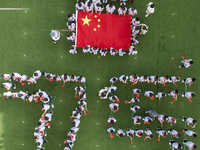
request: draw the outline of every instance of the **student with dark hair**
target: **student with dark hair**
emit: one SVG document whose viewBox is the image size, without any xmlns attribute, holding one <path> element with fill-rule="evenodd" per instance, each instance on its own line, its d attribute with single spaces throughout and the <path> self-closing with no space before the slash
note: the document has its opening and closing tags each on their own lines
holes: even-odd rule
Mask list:
<svg viewBox="0 0 200 150">
<path fill-rule="evenodd" d="M 139 24 L 140 24 L 140 20 L 137 16 L 136 18 L 133 18 L 131 23 L 132 23 L 133 26 L 135 26 Z"/>
<path fill-rule="evenodd" d="M 112 127 L 108 126 L 107 132 L 111 133 L 110 134 L 110 137 L 113 138 L 113 135 L 112 135 L 115 131 L 116 130 Z"/>
<path fill-rule="evenodd" d="M 173 97 L 174 98 L 173 101 L 177 101 L 178 93 L 179 95 L 178 90 L 174 90 L 176 91 L 170 91 L 169 90 L 168 95 Z"/>
<path fill-rule="evenodd" d="M 182 83 L 187 83 L 189 86 L 190 87 L 192 83 L 196 82 L 196 79 L 194 78 L 189 78 L 191 77 L 184 79 L 183 78 Z"/>
<path fill-rule="evenodd" d="M 111 46 L 110 51 L 111 56 L 113 56 L 117 54 L 119 52 L 117 50 L 112 47 Z"/>
<path fill-rule="evenodd" d="M 161 129 L 163 127 L 163 123 L 164 121 L 168 121 L 168 116 L 164 116 L 163 114 L 159 114 L 158 117 L 158 119 L 161 124 Z"/>
<path fill-rule="evenodd" d="M 183 144 L 187 146 L 189 149 L 190 150 L 197 149 L 197 145 L 190 141 L 186 139 L 184 139 L 183 142 Z"/>
<path fill-rule="evenodd" d="M 186 68 L 190 67 L 193 63 L 193 60 L 191 59 L 184 59 L 183 57 L 183 61 L 180 62 L 183 64 L 178 67 L 181 68 Z"/>
<path fill-rule="evenodd" d="M 7 80 L 10 81 L 11 81 L 11 77 L 12 79 L 11 74 L 4 74 L 0 76 L 2 77 L 1 78 L 7 81 Z"/>
<path fill-rule="evenodd" d="M 111 110 L 112 111 L 115 113 L 116 112 L 119 110 L 119 104 L 115 103 L 111 103 L 110 105 L 109 103 L 109 107 Z"/>
<path fill-rule="evenodd" d="M 68 30 L 71 31 L 75 31 L 76 27 L 75 23 L 70 21 L 69 23 L 68 21 L 66 25 L 68 26 Z"/>
<path fill-rule="evenodd" d="M 97 46 L 95 45 L 96 46 L 92 47 L 90 53 L 93 53 L 95 56 L 97 54 L 99 50 Z"/>
<path fill-rule="evenodd" d="M 104 9 L 104 6 L 100 3 L 98 2 L 95 6 L 95 12 L 100 14 Z"/>
<path fill-rule="evenodd" d="M 182 97 L 184 97 L 188 98 L 188 102 L 192 102 L 191 99 L 191 98 L 195 97 L 195 93 L 193 92 L 183 92 L 182 95 Z"/>
<path fill-rule="evenodd" d="M 177 149 L 178 150 L 182 150 L 183 148 L 180 143 L 176 143 L 175 141 L 171 140 L 169 141 L 169 145 L 171 145 L 172 146 L 172 150 Z"/>
<path fill-rule="evenodd" d="M 182 121 L 186 121 L 188 123 L 186 124 L 190 126 L 190 128 L 195 128 L 195 127 L 197 123 L 198 122 L 194 119 L 190 117 L 187 117 L 183 116 L 182 119 Z M 193 126 L 192 126 L 189 124 L 193 124 Z"/>
<path fill-rule="evenodd" d="M 4 88 L 8 91 L 10 91 L 11 88 L 16 89 L 16 85 L 8 82 L 4 83 L 2 83 L 1 88 Z"/>
<path fill-rule="evenodd" d="M 133 113 L 136 113 L 138 110 L 139 112 L 140 106 L 133 106 L 133 104 L 130 108 L 132 112 L 133 110 Z"/>
<path fill-rule="evenodd" d="M 109 126 L 110 124 L 111 126 L 114 125 L 114 124 L 117 120 L 112 116 L 110 116 L 107 121 Z"/>
<path fill-rule="evenodd" d="M 90 45 L 88 45 L 83 48 L 83 53 L 87 53 L 90 52 Z"/>
<path fill-rule="evenodd" d="M 184 133 L 191 137 L 195 137 L 193 138 L 197 137 L 197 133 L 194 132 L 190 130 L 184 129 L 183 129 L 182 133 Z"/>
<path fill-rule="evenodd" d="M 145 91 L 144 94 L 145 95 L 143 96 L 150 97 L 151 100 L 154 100 L 154 92 L 152 91 Z"/>
<path fill-rule="evenodd" d="M 70 13 L 68 16 L 68 21 L 71 21 L 73 22 L 77 19 L 76 18 L 75 14 Z"/>
<path fill-rule="evenodd" d="M 132 144 L 132 139 L 134 135 L 134 130 L 130 129 L 127 129 L 126 133 L 128 137 L 129 137 L 131 141 L 130 144 Z"/>
<path fill-rule="evenodd" d="M 170 134 L 174 137 L 179 138 L 180 136 L 180 134 L 176 131 L 177 130 L 171 129 L 167 132 Z"/>
<path fill-rule="evenodd" d="M 152 135 L 151 129 L 150 131 L 147 127 L 145 130 L 146 137 L 142 140 L 146 140 L 147 138 L 152 139 L 153 137 L 153 133 Z"/>
<path fill-rule="evenodd" d="M 74 42 L 75 42 L 76 36 L 77 35 L 73 32 L 70 32 L 67 37 L 67 40 Z"/>
<path fill-rule="evenodd" d="M 93 4 L 93 2 L 92 4 L 89 0 L 89 2 L 85 3 L 85 11 L 88 12 L 92 12 L 93 14 L 93 6 L 94 8 Z"/>
<path fill-rule="evenodd" d="M 106 8 L 107 14 L 113 14 L 114 10 L 115 12 L 116 7 L 112 4 L 108 4 L 107 6 L 106 4 Z"/>
<path fill-rule="evenodd" d="M 82 2 L 77 2 L 75 6 L 75 10 L 84 11 L 85 11 L 84 8 L 84 3 Z"/>
<path fill-rule="evenodd" d="M 151 14 L 155 12 L 154 11 L 155 5 L 151 2 L 150 2 L 146 5 L 147 7 L 146 13 L 145 17 L 147 17 Z"/>
<path fill-rule="evenodd" d="M 137 10 L 133 7 L 131 7 L 130 9 L 129 7 L 128 14 L 134 16 L 136 13 L 137 15 Z"/>
<path fill-rule="evenodd" d="M 122 7 L 119 7 L 118 11 L 118 15 L 125 15 L 127 10 L 128 9 L 124 6 L 120 6 Z"/>
<path fill-rule="evenodd" d="M 137 128 L 135 130 L 135 135 L 138 137 L 142 137 L 143 135 L 143 130 L 141 130 Z"/>
<path fill-rule="evenodd" d="M 166 137 L 168 133 L 164 130 L 158 128 L 156 132 L 157 134 L 158 132 L 158 136 L 157 141 L 160 141 L 160 138 L 161 136 L 165 138 Z"/>
<path fill-rule="evenodd" d="M 116 77 L 112 77 L 110 80 L 111 84 L 116 83 L 118 80 L 118 78 Z"/>
<path fill-rule="evenodd" d="M 124 137 L 125 135 L 125 134 L 122 129 L 118 129 L 117 132 L 116 136 L 120 137 Z"/>
<path fill-rule="evenodd" d="M 144 116 L 146 117 L 143 117 L 144 123 L 145 124 L 149 124 L 154 120 L 148 116 Z"/>
<path fill-rule="evenodd" d="M 122 75 L 119 77 L 119 81 L 125 83 L 127 83 L 128 77 L 127 75 Z"/>
<path fill-rule="evenodd" d="M 141 116 L 133 116 L 132 118 L 134 122 L 134 125 L 137 125 L 135 124 L 140 125 L 141 123 Z"/>
</svg>

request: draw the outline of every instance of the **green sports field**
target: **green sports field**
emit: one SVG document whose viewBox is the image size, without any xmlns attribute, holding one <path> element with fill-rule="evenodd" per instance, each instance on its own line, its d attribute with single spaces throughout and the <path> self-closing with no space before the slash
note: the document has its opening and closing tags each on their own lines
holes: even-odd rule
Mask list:
<svg viewBox="0 0 200 150">
<path fill-rule="evenodd" d="M 139 35 L 140 42 L 136 47 L 139 53 L 135 56 L 124 55 L 123 57 L 116 56 L 112 57 L 108 53 L 106 57 L 96 56 L 90 53 L 84 54 L 80 48 L 77 55 L 73 55 L 69 54 L 68 49 L 73 43 L 66 39 L 69 32 L 61 31 L 61 37 L 57 45 L 53 44 L 50 34 L 50 30 L 54 29 L 59 30 L 67 30 L 67 15 L 75 12 L 74 7 L 77 0 L 62 0 L 58 1 L 48 0 L 16 0 L 10 0 L 6 1 L 0 0 L 1 8 L 29 8 L 29 10 L 0 10 L 0 26 L 1 30 L 0 39 L 0 69 L 0 74 L 16 72 L 30 76 L 37 70 L 48 72 L 60 75 L 66 73 L 70 75 L 81 75 L 86 77 L 86 86 L 88 109 L 93 114 L 81 117 L 80 129 L 78 132 L 73 150 L 114 150 L 118 149 L 127 150 L 166 150 L 170 149 L 168 142 L 171 137 L 169 134 L 166 139 L 162 138 L 160 142 L 156 142 L 157 135 L 155 131 L 161 125 L 156 121 L 149 125 L 134 126 L 131 118 L 132 114 L 129 105 L 124 104 L 124 100 L 130 100 L 132 96 L 132 89 L 137 87 L 143 91 L 147 90 L 151 90 L 155 92 L 166 92 L 178 89 L 180 94 L 185 91 L 185 85 L 182 83 L 178 83 L 177 88 L 170 82 L 166 86 L 141 83 L 134 86 L 130 84 L 115 83 L 118 88 L 115 94 L 120 98 L 120 110 L 115 115 L 117 122 L 114 126 L 117 129 L 138 128 L 143 129 L 148 128 L 154 131 L 154 138 L 150 140 L 143 141 L 143 138 L 133 138 L 133 145 L 129 144 L 130 140 L 127 136 L 122 138 L 114 137 L 112 140 L 106 130 L 108 126 L 106 121 L 111 114 L 109 107 L 110 100 L 100 100 L 98 96 L 98 91 L 105 86 L 110 86 L 110 78 L 114 76 L 118 77 L 123 74 L 128 75 L 135 73 L 139 75 L 178 76 L 182 79 L 188 77 L 194 77 L 198 80 L 191 87 L 187 87 L 187 91 L 196 93 L 196 97 L 192 99 L 192 103 L 188 103 L 186 98 L 179 96 L 177 102 L 173 102 L 173 98 L 168 96 L 162 100 L 160 104 L 156 98 L 153 102 L 144 96 L 140 96 L 140 103 L 138 104 L 141 108 L 136 115 L 145 116 L 145 109 L 150 108 L 155 110 L 159 113 L 174 117 L 178 119 L 173 128 L 181 133 L 181 137 L 175 141 L 182 143 L 184 136 L 181 132 L 186 124 L 180 120 L 182 116 L 188 116 L 200 121 L 199 112 L 199 93 L 200 89 L 199 84 L 200 79 L 199 44 L 200 35 L 199 22 L 199 6 L 200 2 L 197 0 L 175 0 L 153 1 L 155 5 L 155 13 L 146 18 L 144 17 L 146 8 L 147 0 L 140 1 L 135 0 L 133 4 L 127 2 L 127 7 L 135 7 L 138 12 L 138 16 L 142 22 L 149 26 L 149 31 L 145 36 Z M 34 130 L 42 113 L 39 105 L 43 103 L 27 103 L 19 99 L 8 100 L 6 101 L 2 99 L 2 95 L 5 89 L 0 89 L 1 96 L 0 107 L 0 150 L 32 150 L 37 149 L 34 142 L 33 135 Z M 13 82 L 18 86 L 14 91 L 27 91 L 31 93 L 40 89 L 48 91 L 50 95 L 55 96 L 54 108 L 53 110 L 54 114 L 50 129 L 47 129 L 48 134 L 46 138 L 49 142 L 44 145 L 45 149 L 50 150 L 57 150 L 64 149 L 64 141 L 68 132 L 71 127 L 71 122 L 69 118 L 73 109 L 78 106 L 77 101 L 74 97 L 74 87 L 81 84 L 69 82 L 64 88 L 60 88 L 62 82 L 50 82 L 42 78 L 36 85 L 26 85 L 22 87 L 19 83 Z M 188 58 L 192 58 L 195 63 L 187 69 L 179 69 L 182 54 Z M 196 138 L 186 137 L 200 147 L 199 137 Z M 170 124 L 165 123 L 163 129 L 167 130 L 171 128 Z M 200 130 L 198 125 L 193 130 L 198 134 Z M 118 9 L 120 2 L 113 2 Z M 6 82 L 1 79 L 1 83 Z"/>
</svg>

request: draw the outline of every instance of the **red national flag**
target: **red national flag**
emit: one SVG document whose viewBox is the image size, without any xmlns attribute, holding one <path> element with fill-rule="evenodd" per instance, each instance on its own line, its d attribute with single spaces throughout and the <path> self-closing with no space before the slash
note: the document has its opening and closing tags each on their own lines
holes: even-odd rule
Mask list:
<svg viewBox="0 0 200 150">
<path fill-rule="evenodd" d="M 82 11 L 77 11 L 77 32 L 76 47 L 80 47 L 82 48 L 86 46 L 87 45 L 91 45 L 89 46 L 94 47 L 95 45 L 99 48 L 106 48 L 110 49 L 111 46 L 117 50 L 118 50 L 122 48 L 125 49 L 129 49 L 129 48 L 131 44 L 131 15 L 120 15 L 103 13 L 99 14 L 100 13 L 94 13 Z"/>
</svg>

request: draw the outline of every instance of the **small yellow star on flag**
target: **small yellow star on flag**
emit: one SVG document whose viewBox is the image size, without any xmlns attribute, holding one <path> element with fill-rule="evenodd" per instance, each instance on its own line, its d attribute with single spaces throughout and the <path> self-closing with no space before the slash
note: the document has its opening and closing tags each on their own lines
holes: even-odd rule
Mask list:
<svg viewBox="0 0 200 150">
<path fill-rule="evenodd" d="M 98 29 L 94 28 L 94 32 L 95 31 Z"/>
<path fill-rule="evenodd" d="M 94 15 L 95 18 L 97 18 L 97 15 Z"/>
<path fill-rule="evenodd" d="M 98 23 L 99 22 L 102 20 L 98 19 Z"/>
<path fill-rule="evenodd" d="M 100 25 L 97 25 L 98 28 L 100 28 Z"/>
<path fill-rule="evenodd" d="M 89 21 L 91 21 L 91 19 L 88 19 L 87 16 L 85 18 L 81 18 L 83 21 L 83 25 L 87 24 L 89 27 Z"/>
</svg>

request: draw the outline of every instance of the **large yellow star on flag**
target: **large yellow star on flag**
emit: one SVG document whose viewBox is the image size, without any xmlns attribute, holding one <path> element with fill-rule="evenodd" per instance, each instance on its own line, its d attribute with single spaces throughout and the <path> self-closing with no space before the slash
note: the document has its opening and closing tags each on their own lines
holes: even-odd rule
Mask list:
<svg viewBox="0 0 200 150">
<path fill-rule="evenodd" d="M 89 21 L 91 21 L 91 19 L 88 19 L 87 16 L 85 18 L 81 18 L 83 21 L 83 25 L 87 24 L 89 27 Z"/>
</svg>

